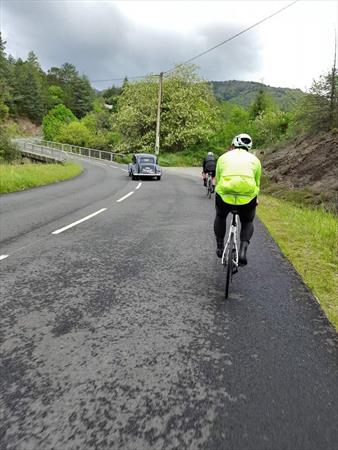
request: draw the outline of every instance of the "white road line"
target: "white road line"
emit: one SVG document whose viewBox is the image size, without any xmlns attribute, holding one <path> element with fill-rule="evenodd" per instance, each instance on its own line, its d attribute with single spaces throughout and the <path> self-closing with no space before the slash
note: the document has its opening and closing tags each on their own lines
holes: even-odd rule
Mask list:
<svg viewBox="0 0 338 450">
<path fill-rule="evenodd" d="M 125 172 L 129 172 L 127 171 L 129 170 L 125 169 L 115 166 L 111 165 L 110 167 L 114 169 L 117 169 Z"/>
<path fill-rule="evenodd" d="M 0 260 L 6 259 L 9 255 L 0 255 Z"/>
<path fill-rule="evenodd" d="M 81 223 L 103 212 L 107 210 L 107 208 L 103 208 L 81 219 L 66 226 L 55 231 L 50 234 L 52 234 L 56 235 L 64 231 Z"/>
<path fill-rule="evenodd" d="M 105 167 L 107 167 L 106 164 L 96 162 L 93 164 Z"/>
<path fill-rule="evenodd" d="M 136 190 L 137 190 L 141 187 L 142 183 L 141 182 L 137 185 Z"/>
<path fill-rule="evenodd" d="M 130 192 L 121 198 L 116 201 L 117 203 L 121 202 L 130 196 L 135 192 L 133 191 Z"/>
</svg>

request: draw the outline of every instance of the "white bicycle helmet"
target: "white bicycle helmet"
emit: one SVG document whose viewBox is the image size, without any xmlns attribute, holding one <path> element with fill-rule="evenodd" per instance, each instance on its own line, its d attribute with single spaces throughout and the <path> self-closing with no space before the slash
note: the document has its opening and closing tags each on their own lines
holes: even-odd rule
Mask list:
<svg viewBox="0 0 338 450">
<path fill-rule="evenodd" d="M 236 136 L 235 137 L 232 142 L 232 145 L 237 148 L 243 148 L 247 150 L 250 150 L 252 147 L 252 140 L 250 136 L 247 134 L 243 133 Z"/>
<path fill-rule="evenodd" d="M 208 156 L 213 156 L 214 155 L 213 152 L 209 151 L 208 154 Z"/>
</svg>

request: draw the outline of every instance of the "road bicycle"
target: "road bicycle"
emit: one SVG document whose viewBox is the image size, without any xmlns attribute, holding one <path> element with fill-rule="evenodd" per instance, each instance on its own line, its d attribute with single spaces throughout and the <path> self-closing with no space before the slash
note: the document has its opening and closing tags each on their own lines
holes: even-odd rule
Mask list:
<svg viewBox="0 0 338 450">
<path fill-rule="evenodd" d="M 226 272 L 225 299 L 228 299 L 230 283 L 234 274 L 238 272 L 239 262 L 238 239 L 238 211 L 234 209 L 231 211 L 232 215 L 231 225 L 229 231 L 227 240 L 223 252 L 221 262 Z"/>
<path fill-rule="evenodd" d="M 207 177 L 206 190 L 206 194 L 208 198 L 211 198 L 211 196 L 213 192 L 212 177 L 210 172 L 209 171 Z"/>
</svg>

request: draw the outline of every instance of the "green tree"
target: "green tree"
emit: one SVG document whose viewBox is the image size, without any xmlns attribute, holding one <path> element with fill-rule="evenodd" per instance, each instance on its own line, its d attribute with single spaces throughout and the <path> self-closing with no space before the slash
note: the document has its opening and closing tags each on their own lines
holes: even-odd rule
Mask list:
<svg viewBox="0 0 338 450">
<path fill-rule="evenodd" d="M 178 69 L 163 81 L 163 89 L 161 123 L 161 150 L 175 152 L 192 148 L 197 145 L 208 141 L 215 129 L 216 124 L 215 101 L 208 85 L 197 77 L 194 66 L 189 66 Z M 154 149 L 155 139 L 158 87 L 158 82 L 153 76 L 148 79 L 134 83 L 126 82 L 118 102 L 118 110 L 115 118 L 117 128 L 121 135 L 121 146 L 128 149 L 145 150 Z"/>
<path fill-rule="evenodd" d="M 254 120 L 251 116 L 250 111 L 244 108 L 229 102 L 224 102 L 219 105 L 219 123 L 217 131 L 212 140 L 212 148 L 217 152 L 229 148 L 233 137 L 241 133 L 247 133 L 252 137 L 254 148 L 258 148 L 275 143 L 286 137 L 289 132 L 290 124 L 293 118 L 293 113 L 289 112 L 271 110 L 261 113 Z"/>
<path fill-rule="evenodd" d="M 327 131 L 338 126 L 338 77 L 337 70 L 334 65 L 333 70 L 328 73 L 320 76 L 318 80 L 314 80 L 309 92 L 300 103 L 296 111 L 295 128 L 298 129 L 315 133 L 318 131 Z"/>
<path fill-rule="evenodd" d="M 117 113 L 118 100 L 119 94 L 120 96 L 122 92 L 122 88 L 121 88 L 113 86 L 112 87 L 107 89 L 102 92 L 102 97 L 104 101 L 104 103 L 111 106 L 111 112 L 115 113 L 116 111 Z"/>
<path fill-rule="evenodd" d="M 17 148 L 10 140 L 7 134 L 3 128 L 3 125 L 0 124 L 0 162 L 4 161 L 7 162 L 11 162 L 15 160 L 20 158 L 20 154 Z"/>
<path fill-rule="evenodd" d="M 258 93 L 256 98 L 250 106 L 249 109 L 250 114 L 252 119 L 254 119 L 261 114 L 270 111 L 274 109 L 274 104 L 273 100 L 271 96 L 267 91 L 262 88 Z"/>
<path fill-rule="evenodd" d="M 118 130 L 121 134 L 122 140 L 121 145 L 126 149 L 131 148 L 135 148 L 135 150 L 148 149 L 153 146 L 155 139 L 156 109 L 158 85 L 151 79 L 138 82 L 125 84 L 123 92 L 119 98 L 118 103 L 118 111 L 115 118 Z"/>
<path fill-rule="evenodd" d="M 48 88 L 48 99 L 47 101 L 48 109 L 51 109 L 56 106 L 60 104 L 62 104 L 63 100 L 64 93 L 61 87 L 56 85 L 50 85 Z"/>
<path fill-rule="evenodd" d="M 61 79 L 61 68 L 55 67 L 51 67 L 47 72 L 47 80 L 49 85 L 56 85 L 61 86 L 63 83 Z"/>
<path fill-rule="evenodd" d="M 28 54 L 27 59 L 27 63 L 28 63 L 38 71 L 42 72 L 42 70 L 40 64 L 36 55 L 33 51 L 30 51 Z"/>
<path fill-rule="evenodd" d="M 278 111 L 269 111 L 265 113 L 257 116 L 255 120 L 251 122 L 250 128 L 255 148 L 263 147 L 277 142 L 284 138 L 287 134 L 290 123 L 292 119 L 292 113 L 288 112 Z"/>
<path fill-rule="evenodd" d="M 11 141 L 5 126 L 5 122 L 8 116 L 9 110 L 7 103 L 9 104 L 12 98 L 11 94 L 10 79 L 10 64 L 6 58 L 5 47 L 6 42 L 2 40 L 1 31 L 0 34 L 0 162 L 3 161 L 10 162 L 19 158 L 20 155 L 15 145 Z"/>
<path fill-rule="evenodd" d="M 77 121 L 72 121 L 66 125 L 62 125 L 59 130 L 55 138 L 59 142 L 82 146 L 88 146 L 91 137 L 90 132 L 85 126 L 85 125 Z"/>
<path fill-rule="evenodd" d="M 112 128 L 112 121 L 110 112 L 106 108 L 93 105 L 94 110 L 81 119 L 81 122 L 94 134 L 100 131 L 110 131 Z"/>
<path fill-rule="evenodd" d="M 8 111 L 8 105 L 12 99 L 10 82 L 10 64 L 6 57 L 5 46 L 6 42 L 2 40 L 1 31 L 0 34 L 0 112 L 1 115 L 4 119 L 7 115 Z"/>
<path fill-rule="evenodd" d="M 33 52 L 30 52 L 28 61 L 17 60 L 15 64 L 14 71 L 15 79 L 13 89 L 13 99 L 15 106 L 15 112 L 19 115 L 26 116 L 34 122 L 39 124 L 41 121 L 47 109 L 46 101 L 47 93 L 47 86 L 45 76 L 38 63 L 37 58 Z"/>
<path fill-rule="evenodd" d="M 94 97 L 94 92 L 87 77 L 83 76 L 80 76 L 74 65 L 66 63 L 61 66 L 61 68 L 53 67 L 48 71 L 47 78 L 49 83 L 61 87 L 63 91 L 63 102 L 67 107 L 71 109 L 78 118 L 82 117 L 91 110 L 92 104 Z"/>
<path fill-rule="evenodd" d="M 122 89 L 113 85 L 109 88 L 105 89 L 102 93 L 103 98 L 107 101 L 112 97 L 120 95 Z"/>
<path fill-rule="evenodd" d="M 92 104 L 94 97 L 93 91 L 91 87 L 88 79 L 86 76 L 82 76 L 75 79 L 71 84 L 71 98 L 69 106 L 77 117 L 80 118 L 84 116 L 91 110 Z"/>
<path fill-rule="evenodd" d="M 218 107 L 218 123 L 216 132 L 213 137 L 211 143 L 212 143 L 211 148 L 217 152 L 221 152 L 230 147 L 232 140 L 236 135 L 244 132 L 252 134 L 250 114 L 246 109 L 238 105 L 228 102 L 222 102 Z"/>
<path fill-rule="evenodd" d="M 66 125 L 74 121 L 77 121 L 76 116 L 72 112 L 72 111 L 62 104 L 55 106 L 52 110 L 51 109 L 48 113 L 43 119 L 42 126 L 44 137 L 47 140 L 53 141 L 58 139 L 60 132 L 61 128 Z"/>
</svg>

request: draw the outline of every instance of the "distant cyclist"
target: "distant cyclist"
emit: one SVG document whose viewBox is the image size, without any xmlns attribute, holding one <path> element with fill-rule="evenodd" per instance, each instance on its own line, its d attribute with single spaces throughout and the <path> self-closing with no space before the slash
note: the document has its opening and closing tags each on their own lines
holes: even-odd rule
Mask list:
<svg viewBox="0 0 338 450">
<path fill-rule="evenodd" d="M 236 205 L 241 223 L 239 262 L 242 266 L 247 264 L 247 249 L 254 230 L 253 222 L 257 203 L 257 196 L 259 192 L 261 173 L 261 164 L 258 158 L 249 152 L 252 147 L 252 140 L 249 135 L 243 133 L 235 137 L 232 142 L 231 148 L 218 159 L 216 170 L 216 215 L 214 223 L 214 228 L 217 244 L 216 254 L 221 259 L 224 248 L 224 238 L 226 230 L 226 217 Z"/>
<path fill-rule="evenodd" d="M 207 185 L 207 179 L 208 173 L 210 173 L 212 178 L 212 182 L 213 190 L 212 192 L 214 192 L 215 183 L 215 179 L 216 161 L 214 154 L 210 151 L 204 159 L 203 162 L 203 166 L 202 173 L 203 181 L 205 188 Z"/>
</svg>

